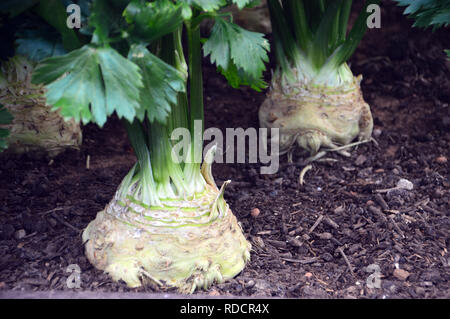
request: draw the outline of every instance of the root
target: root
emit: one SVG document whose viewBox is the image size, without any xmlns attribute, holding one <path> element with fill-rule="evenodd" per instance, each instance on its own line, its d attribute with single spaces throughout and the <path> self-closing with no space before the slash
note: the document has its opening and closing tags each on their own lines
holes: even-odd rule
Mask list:
<svg viewBox="0 0 450 319">
<path fill-rule="evenodd" d="M 219 283 L 232 278 L 238 274 L 249 260 L 251 246 L 244 237 L 240 226 L 223 198 L 226 182 L 220 189 L 208 184 L 204 192 L 188 200 L 161 200 L 163 207 L 146 207 L 133 200 L 113 200 L 103 211 L 99 212 L 95 220 L 89 224 L 83 234 L 83 241 L 89 240 L 86 244 L 86 254 L 90 262 L 97 268 L 106 271 L 115 281 L 124 280 L 130 288 L 144 285 L 147 280 L 163 288 L 177 287 L 181 293 L 190 293 L 200 288 L 206 289 L 216 282 Z"/>
<path fill-rule="evenodd" d="M 301 172 L 299 176 L 299 184 L 302 185 L 304 184 L 304 177 L 307 171 L 310 171 L 308 170 L 312 169 L 312 165 L 308 165 L 304 167 Z"/>
<path fill-rule="evenodd" d="M 296 145 L 306 150 L 310 153 L 309 161 L 317 160 L 327 152 L 337 152 L 343 156 L 350 157 L 349 148 L 371 140 L 373 121 L 369 106 L 363 99 L 360 87 L 360 78 L 354 78 L 354 82 L 340 88 L 330 88 L 310 86 L 303 83 L 298 83 L 294 85 L 283 86 L 280 76 L 273 78 L 271 89 L 259 111 L 260 126 L 267 128 L 279 128 L 279 154 L 288 153 L 288 160 L 292 161 L 292 150 Z M 358 137 L 359 142 L 353 143 L 351 142 Z"/>
</svg>

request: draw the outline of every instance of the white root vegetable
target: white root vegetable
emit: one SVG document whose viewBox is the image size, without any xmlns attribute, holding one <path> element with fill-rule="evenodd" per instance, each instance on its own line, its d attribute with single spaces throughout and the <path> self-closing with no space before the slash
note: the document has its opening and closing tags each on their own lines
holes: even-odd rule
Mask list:
<svg viewBox="0 0 450 319">
<path fill-rule="evenodd" d="M 97 218 L 89 224 L 83 234 L 83 240 L 86 244 L 86 254 L 91 263 L 97 268 L 106 271 L 115 281 L 122 280 L 130 287 L 137 287 L 145 283 L 151 283 L 164 287 L 175 287 L 184 293 L 191 293 L 198 288 L 207 288 L 215 282 L 220 283 L 237 275 L 249 260 L 251 246 L 243 235 L 241 227 L 223 198 L 224 191 L 228 181 L 218 190 L 215 184 L 207 184 L 205 190 L 191 198 L 181 198 L 161 200 L 163 207 L 149 207 L 134 200 L 131 195 L 123 202 L 116 196 L 105 209 L 97 214 Z M 211 176 L 203 176 L 207 182 L 213 180 Z M 203 174 L 210 172 L 210 168 L 202 169 Z"/>
<path fill-rule="evenodd" d="M 11 124 L 1 126 L 11 132 L 7 139 L 8 147 L 8 151 L 16 153 L 30 153 L 37 157 L 46 156 L 50 158 L 54 157 L 61 153 L 68 148 L 79 149 L 82 139 L 82 133 L 79 124 L 72 120 L 65 121 L 58 111 L 53 111 L 51 106 L 47 104 L 44 95 L 44 86 L 31 84 L 31 76 L 33 69 L 33 64 L 24 57 L 20 56 L 15 56 L 6 63 L 3 64 L 2 71 L 3 80 L 0 85 L 0 101 L 13 116 L 13 120 Z"/>
</svg>

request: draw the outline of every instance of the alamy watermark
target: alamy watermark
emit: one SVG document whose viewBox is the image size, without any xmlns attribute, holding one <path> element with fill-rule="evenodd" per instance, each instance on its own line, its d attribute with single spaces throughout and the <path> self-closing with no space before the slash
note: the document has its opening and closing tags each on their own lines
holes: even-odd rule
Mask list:
<svg viewBox="0 0 450 319">
<path fill-rule="evenodd" d="M 66 272 L 70 273 L 69 277 L 67 278 L 66 283 L 67 287 L 71 289 L 80 288 L 81 286 L 81 270 L 78 264 L 71 264 L 66 268 Z"/>
<path fill-rule="evenodd" d="M 71 29 L 75 28 L 80 29 L 81 27 L 81 9 L 79 5 L 75 4 L 71 4 L 67 6 L 66 11 L 69 14 L 66 21 L 67 27 Z M 377 4 L 371 4 L 366 8 L 366 12 L 370 14 L 366 20 L 367 27 L 371 29 L 376 28 L 381 28 L 381 7 Z"/>
<path fill-rule="evenodd" d="M 267 166 L 262 166 L 260 170 L 260 174 L 275 174 L 279 168 L 279 128 L 273 128 L 269 129 L 265 128 L 254 129 L 256 128 L 226 128 L 225 133 L 225 139 L 222 131 L 217 128 L 208 128 L 203 132 L 202 121 L 194 121 L 193 137 L 190 130 L 186 128 L 176 128 L 171 134 L 171 140 L 175 143 L 172 149 L 172 160 L 176 163 L 202 163 L 201 149 L 204 141 L 211 141 L 204 148 L 203 159 L 211 147 L 216 146 L 217 150 L 215 155 L 214 162 L 219 163 L 245 163 L 247 154 L 246 149 L 248 145 L 248 163 L 258 163 L 267 164 Z"/>
<path fill-rule="evenodd" d="M 69 14 L 66 21 L 66 24 L 69 29 L 73 29 L 75 28 L 80 29 L 81 27 L 81 9 L 79 5 L 75 4 L 71 4 L 67 6 L 66 11 Z"/>
<path fill-rule="evenodd" d="M 381 9 L 379 5 L 377 4 L 371 4 L 367 6 L 366 12 L 371 14 L 367 17 L 366 22 L 368 28 L 370 29 L 377 28 L 377 29 L 381 28 Z"/>
<path fill-rule="evenodd" d="M 366 286 L 369 288 L 377 288 L 377 289 L 381 288 L 381 270 L 379 265 L 375 264 L 370 265 L 366 267 L 366 272 L 367 272 L 371 273 L 366 280 Z"/>
</svg>

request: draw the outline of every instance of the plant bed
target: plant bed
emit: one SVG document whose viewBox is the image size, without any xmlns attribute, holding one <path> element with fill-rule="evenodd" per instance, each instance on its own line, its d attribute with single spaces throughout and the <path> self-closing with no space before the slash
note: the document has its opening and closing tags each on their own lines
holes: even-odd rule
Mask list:
<svg viewBox="0 0 450 319">
<path fill-rule="evenodd" d="M 294 153 L 292 164 L 288 164 L 285 156 L 280 159 L 280 170 L 275 175 L 259 175 L 260 164 L 213 164 L 213 171 L 218 185 L 231 178 L 225 197 L 237 218 L 241 222 L 245 236 L 252 244 L 251 260 L 242 273 L 232 280 L 195 293 L 216 296 L 249 296 L 319 298 L 450 298 L 448 237 L 450 202 L 449 160 L 450 156 L 450 91 L 449 64 L 442 51 L 450 46 L 449 30 L 439 30 L 434 33 L 410 28 L 412 22 L 403 17 L 401 8 L 382 3 L 382 28 L 369 31 L 349 63 L 354 74 L 363 74 L 362 89 L 365 99 L 371 106 L 374 119 L 374 137 L 378 143 L 363 144 L 353 151 L 349 159 L 330 152 L 325 156 L 328 161 L 312 162 L 312 168 L 304 175 L 304 185 L 299 185 L 299 174 L 306 165 L 299 153 Z M 119 121 L 112 120 L 102 130 L 91 124 L 83 128 L 84 142 L 80 152 L 68 151 L 50 162 L 3 154 L 0 174 L 0 293 L 13 290 L 40 291 L 67 291 L 68 266 L 76 263 L 81 269 L 81 291 L 114 292 L 176 293 L 149 286 L 131 289 L 121 282 L 117 283 L 91 265 L 85 256 L 80 233 L 113 196 L 120 182 L 136 160 Z M 258 127 L 257 111 L 266 96 L 247 89 L 233 90 L 205 59 L 204 62 L 205 104 L 206 127 L 217 127 L 224 131 L 228 127 Z M 365 281 L 374 272 L 367 272 L 367 266 L 379 265 L 381 276 L 381 288 L 368 288 Z M 376 191 L 393 188 L 401 178 L 412 182 L 413 190 Z M 261 213 L 255 218 L 250 214 L 257 207 Z"/>
</svg>

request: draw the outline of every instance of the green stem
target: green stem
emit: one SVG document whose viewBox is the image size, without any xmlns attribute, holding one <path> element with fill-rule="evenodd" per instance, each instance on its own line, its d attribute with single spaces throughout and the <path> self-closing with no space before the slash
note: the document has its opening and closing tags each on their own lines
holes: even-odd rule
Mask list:
<svg viewBox="0 0 450 319">
<path fill-rule="evenodd" d="M 206 184 L 201 174 L 200 167 L 202 159 L 203 141 L 202 137 L 204 128 L 204 115 L 202 65 L 201 67 L 202 58 L 200 36 L 200 30 L 199 26 L 192 27 L 190 23 L 186 23 L 187 34 L 188 38 L 189 83 L 189 99 L 190 103 L 189 118 L 189 127 L 191 135 L 191 142 L 188 156 L 184 169 L 184 175 L 189 186 L 190 193 L 203 191 Z"/>
<path fill-rule="evenodd" d="M 138 175 L 139 185 L 134 191 L 134 195 L 137 199 L 150 206 L 160 206 L 162 205 L 157 195 L 156 189 L 156 184 L 153 175 L 149 150 L 147 144 L 146 139 L 144 134 L 145 130 L 142 124 L 135 120 L 132 124 L 125 120 L 124 119 L 125 126 L 127 130 L 128 136 L 136 155 L 138 159 L 139 167 Z M 131 185 L 130 185 L 132 178 L 127 177 L 124 181 L 129 180 L 129 183 L 123 183 L 120 188 L 118 193 L 127 194 Z"/>
<path fill-rule="evenodd" d="M 352 0 L 344 0 L 341 9 L 339 21 L 339 34 L 340 34 L 339 39 L 340 43 L 346 39 L 347 28 L 352 5 Z"/>
<path fill-rule="evenodd" d="M 203 88 L 202 68 L 201 64 L 202 60 L 200 36 L 200 27 L 191 28 L 189 25 L 187 29 L 188 36 L 189 58 L 189 74 L 190 96 L 190 111 L 189 115 L 190 121 L 190 130 L 192 138 L 193 152 L 192 156 L 199 169 L 202 155 L 202 144 L 200 146 L 201 136 L 194 136 L 199 132 L 202 134 L 204 127 L 204 119 Z M 201 130 L 195 130 L 195 126 L 196 120 L 201 126 Z"/>
</svg>

